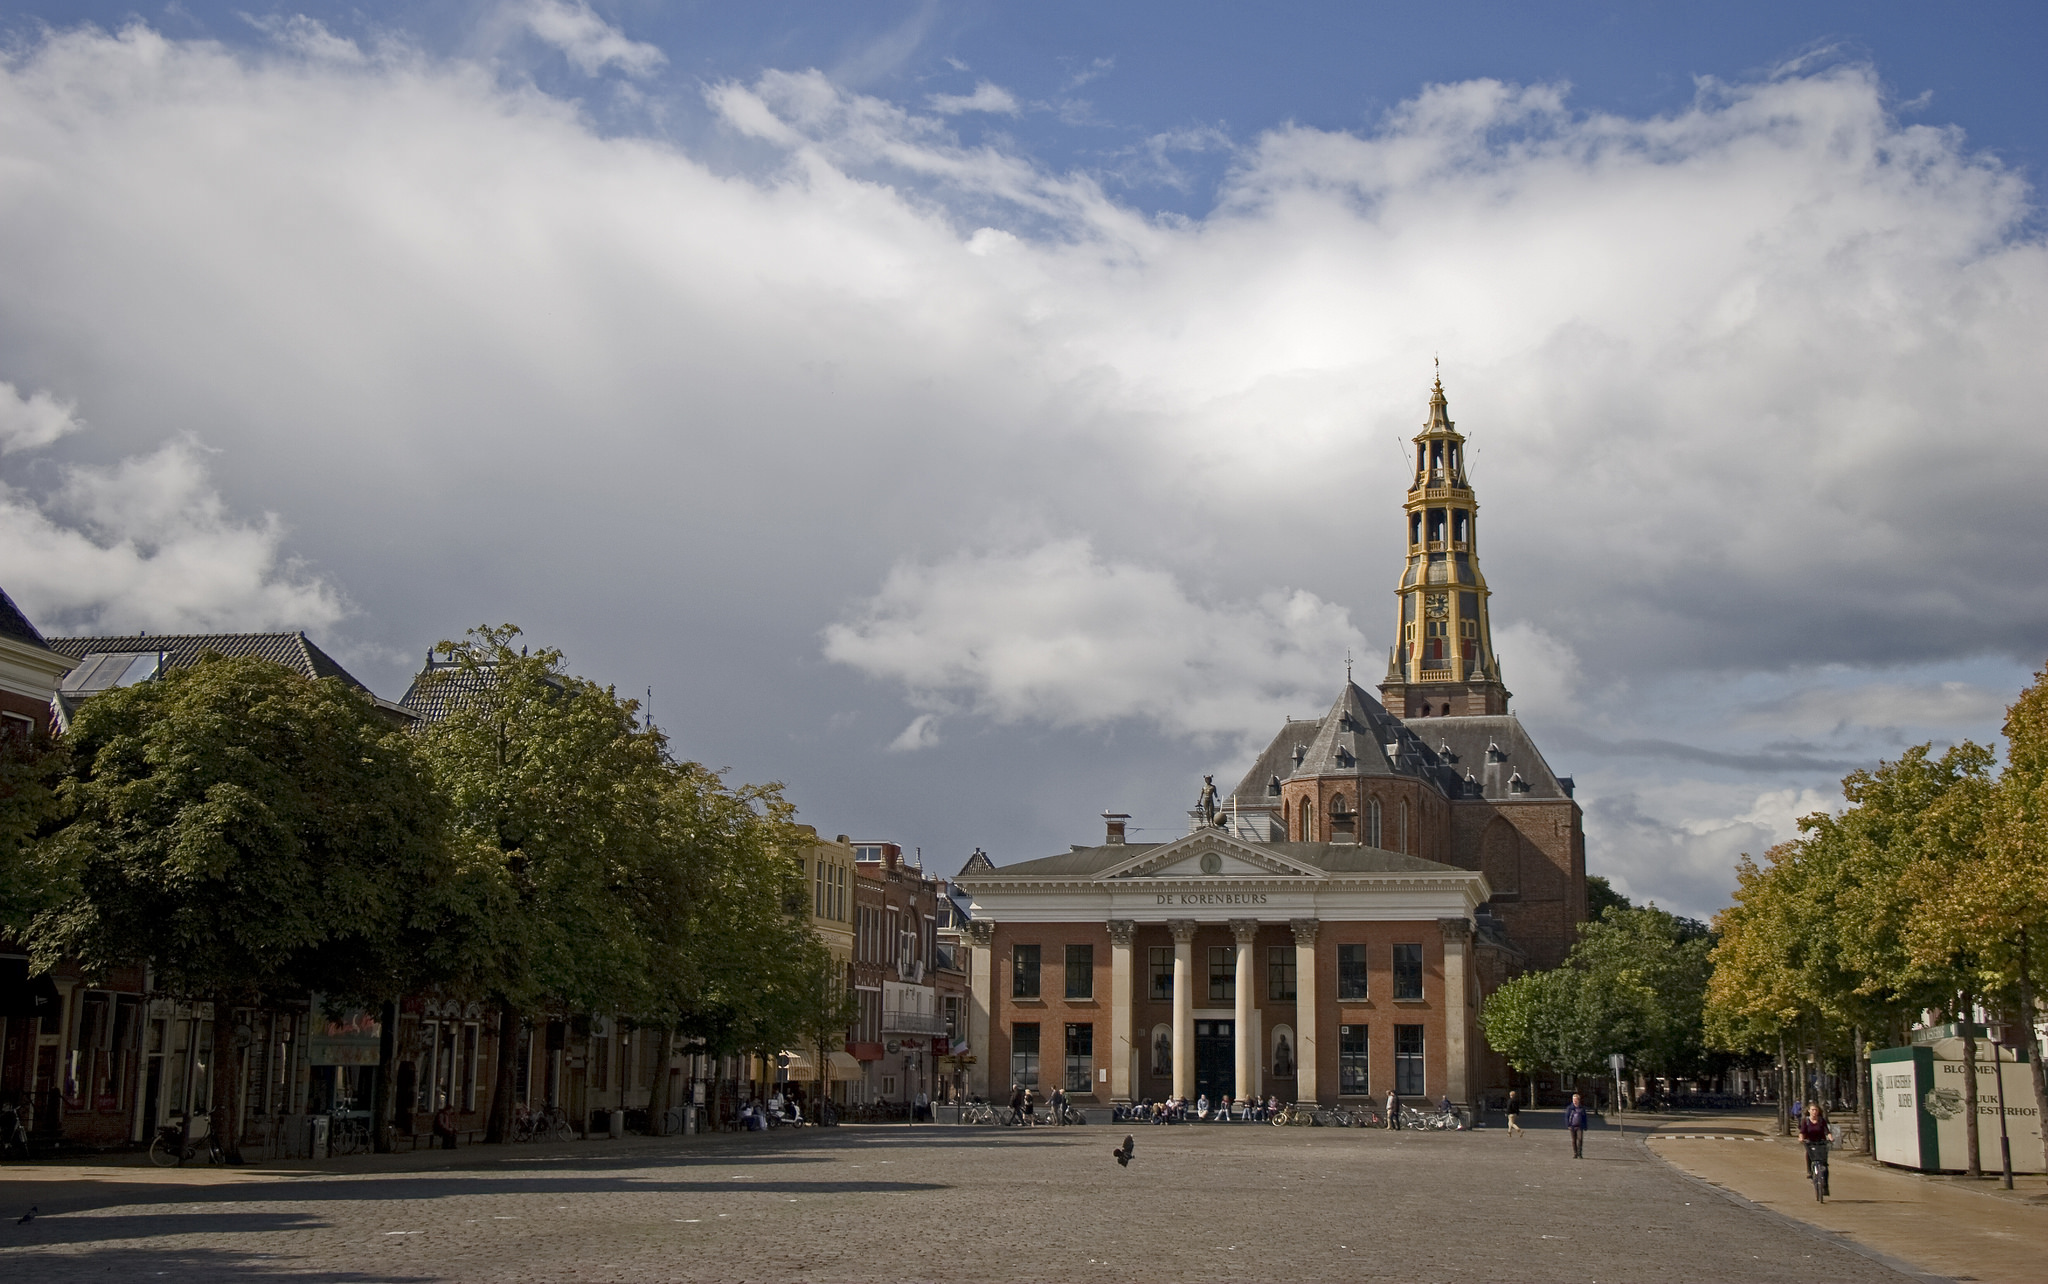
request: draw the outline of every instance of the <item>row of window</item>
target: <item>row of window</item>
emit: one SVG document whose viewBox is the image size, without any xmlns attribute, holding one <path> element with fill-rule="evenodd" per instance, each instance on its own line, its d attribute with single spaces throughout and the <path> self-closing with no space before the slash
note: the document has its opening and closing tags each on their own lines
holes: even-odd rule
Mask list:
<svg viewBox="0 0 2048 1284">
<path fill-rule="evenodd" d="M 1399 1001 L 1423 999 L 1423 952 L 1419 942 L 1392 945 L 1392 999 Z M 1370 998 L 1366 944 L 1337 945 L 1338 999 L 1356 1001 Z M 1064 947 L 1064 998 L 1091 999 L 1094 991 L 1094 946 L 1087 944 L 1071 944 Z M 1042 994 L 1042 946 L 1021 943 L 1013 948 L 1012 978 L 1014 998 L 1039 998 Z M 1207 952 L 1207 992 L 1210 1001 L 1236 1001 L 1236 952 L 1234 947 L 1211 947 Z M 1276 945 L 1268 950 L 1268 997 L 1275 1001 L 1294 1001 L 1297 995 L 1296 948 Z M 1152 947 L 1148 953 L 1149 997 L 1157 1002 L 1173 999 L 1173 947 Z"/>
<path fill-rule="evenodd" d="M 843 922 L 847 917 L 847 902 L 849 891 L 849 870 L 843 866 L 835 866 L 821 859 L 813 861 L 814 917 Z"/>
<path fill-rule="evenodd" d="M 1364 1024 L 1345 1024 L 1338 1027 L 1339 1092 L 1348 1096 L 1365 1096 L 1373 1093 L 1369 1070 L 1369 1027 Z M 1405 1097 L 1426 1094 L 1424 1026 L 1417 1024 L 1394 1025 L 1394 1090 Z M 1092 1023 L 1065 1024 L 1064 1057 L 1058 1082 L 1069 1092 L 1093 1092 Z M 1018 1023 L 1012 1027 L 1010 1083 L 1028 1088 L 1041 1085 L 1041 1026 L 1036 1023 Z M 1171 1077 L 1171 1044 L 1162 1031 L 1154 1046 L 1152 1072 L 1157 1077 Z M 1292 1078 L 1296 1072 L 1291 1051 L 1283 1034 L 1279 1041 L 1273 1069 L 1276 1079 Z"/>
</svg>

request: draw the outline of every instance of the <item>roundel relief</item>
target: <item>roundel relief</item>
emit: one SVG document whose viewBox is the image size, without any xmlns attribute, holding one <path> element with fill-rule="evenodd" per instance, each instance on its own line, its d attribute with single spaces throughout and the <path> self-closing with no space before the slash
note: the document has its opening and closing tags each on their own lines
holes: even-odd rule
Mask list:
<svg viewBox="0 0 2048 1284">
<path fill-rule="evenodd" d="M 1220 854 L 1212 851 L 1202 855 L 1200 859 L 1200 868 L 1204 874 L 1213 875 L 1221 874 L 1222 868 L 1222 860 Z"/>
</svg>

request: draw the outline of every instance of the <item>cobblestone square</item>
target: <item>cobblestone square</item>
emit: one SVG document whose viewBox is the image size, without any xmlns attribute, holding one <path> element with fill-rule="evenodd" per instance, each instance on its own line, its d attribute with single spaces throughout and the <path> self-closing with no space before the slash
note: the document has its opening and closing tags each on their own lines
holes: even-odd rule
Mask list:
<svg viewBox="0 0 2048 1284">
<path fill-rule="evenodd" d="M 476 1149 L 433 1171 L 299 1173 L 161 1185 L 148 1170 L 109 1170 L 96 1181 L 24 1180 L 24 1168 L 0 1171 L 0 1276 L 13 1280 L 642 1281 L 665 1280 L 1428 1280 L 1871 1281 L 1907 1278 L 1877 1261 L 1691 1180 L 1651 1154 L 1638 1137 L 1596 1131 L 1578 1163 L 1560 1132 L 1401 1133 L 1252 1126 L 1142 1127 L 1128 1170 L 1110 1157 L 1125 1129 L 1101 1125 L 1026 1131 L 940 1127 L 846 1128 L 636 1144 L 583 1143 L 548 1151 Z M 29 1202 L 42 1209 L 31 1224 L 14 1222 Z"/>
</svg>

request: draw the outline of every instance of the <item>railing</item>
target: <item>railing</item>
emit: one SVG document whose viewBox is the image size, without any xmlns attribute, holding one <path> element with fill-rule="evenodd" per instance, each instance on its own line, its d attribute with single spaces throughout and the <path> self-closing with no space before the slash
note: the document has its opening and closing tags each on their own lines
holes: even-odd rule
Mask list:
<svg viewBox="0 0 2048 1284">
<path fill-rule="evenodd" d="M 942 1034 L 946 1032 L 945 1019 L 943 1015 L 894 1010 L 885 1010 L 882 1019 L 882 1029 L 886 1032 L 920 1034 Z"/>
</svg>

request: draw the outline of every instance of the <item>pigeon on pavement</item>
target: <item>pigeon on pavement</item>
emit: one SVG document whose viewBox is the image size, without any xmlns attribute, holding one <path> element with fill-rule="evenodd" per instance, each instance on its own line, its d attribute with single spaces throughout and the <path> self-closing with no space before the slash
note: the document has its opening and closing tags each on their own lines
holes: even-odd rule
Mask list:
<svg viewBox="0 0 2048 1284">
<path fill-rule="evenodd" d="M 34 1220 L 38 1211 L 38 1206 L 31 1206 L 31 1208 L 22 1216 L 17 1221 L 17 1225 L 27 1224 Z"/>
<path fill-rule="evenodd" d="M 1134 1154 L 1135 1144 L 1133 1135 L 1127 1135 L 1121 1148 L 1113 1150 L 1113 1154 L 1119 1165 L 1127 1167 Z"/>
</svg>

